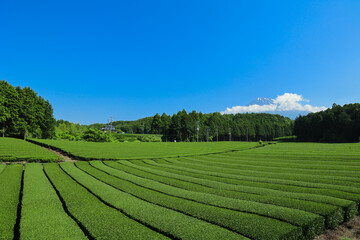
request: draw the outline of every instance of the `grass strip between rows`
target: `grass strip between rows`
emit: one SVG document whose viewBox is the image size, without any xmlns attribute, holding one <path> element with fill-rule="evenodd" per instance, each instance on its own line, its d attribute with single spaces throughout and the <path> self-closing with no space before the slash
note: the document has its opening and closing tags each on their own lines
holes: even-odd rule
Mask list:
<svg viewBox="0 0 360 240">
<path fill-rule="evenodd" d="M 110 204 L 146 224 L 155 228 L 159 231 L 169 233 L 172 238 L 181 239 L 236 239 L 245 240 L 246 238 L 238 234 L 217 226 L 183 214 L 154 204 L 142 200 L 127 193 L 121 191 L 105 183 L 100 181 L 78 168 L 72 163 L 63 163 L 59 166 L 80 183 L 91 190 L 95 194 Z"/>
</svg>

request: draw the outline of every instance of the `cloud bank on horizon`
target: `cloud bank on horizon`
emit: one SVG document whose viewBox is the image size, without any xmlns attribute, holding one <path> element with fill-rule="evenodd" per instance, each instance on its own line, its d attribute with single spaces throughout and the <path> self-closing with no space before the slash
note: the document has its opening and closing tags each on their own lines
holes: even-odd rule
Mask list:
<svg viewBox="0 0 360 240">
<path fill-rule="evenodd" d="M 263 112 L 281 112 L 292 111 L 313 112 L 317 112 L 322 111 L 328 109 L 325 107 L 313 106 L 309 104 L 304 105 L 300 102 L 309 102 L 308 100 L 304 99 L 302 95 L 295 94 L 291 93 L 285 93 L 279 96 L 275 99 L 269 99 L 270 101 L 266 104 L 261 105 L 257 104 L 253 104 L 246 106 L 235 106 L 227 109 L 220 114 L 231 114 L 252 112 L 256 113 Z"/>
</svg>

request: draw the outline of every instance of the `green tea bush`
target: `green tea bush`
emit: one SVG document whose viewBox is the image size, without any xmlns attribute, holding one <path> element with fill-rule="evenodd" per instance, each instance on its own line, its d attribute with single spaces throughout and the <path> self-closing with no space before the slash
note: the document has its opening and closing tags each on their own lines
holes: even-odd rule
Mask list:
<svg viewBox="0 0 360 240">
<path fill-rule="evenodd" d="M 23 170 L 23 165 L 17 164 L 8 166 L 0 175 L 0 195 L 1 193 L 0 202 L 0 239 L 14 239 L 14 228 L 16 223 L 17 215 L 17 211 L 19 200 L 20 191 L 21 185 L 21 181 Z"/>
</svg>

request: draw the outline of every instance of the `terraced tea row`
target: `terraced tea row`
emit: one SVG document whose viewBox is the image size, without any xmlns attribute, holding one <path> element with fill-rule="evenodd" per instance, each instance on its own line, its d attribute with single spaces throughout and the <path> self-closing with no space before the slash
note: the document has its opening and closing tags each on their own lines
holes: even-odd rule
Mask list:
<svg viewBox="0 0 360 240">
<path fill-rule="evenodd" d="M 59 158 L 57 155 L 43 148 L 20 139 L 10 138 L 0 138 L 0 162 L 13 162 L 17 161 L 38 162 L 56 162 Z"/>
</svg>

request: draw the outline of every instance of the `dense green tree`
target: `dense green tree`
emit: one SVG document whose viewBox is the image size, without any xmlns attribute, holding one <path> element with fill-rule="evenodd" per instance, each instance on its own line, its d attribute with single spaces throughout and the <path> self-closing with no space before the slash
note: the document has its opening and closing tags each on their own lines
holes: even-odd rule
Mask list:
<svg viewBox="0 0 360 240">
<path fill-rule="evenodd" d="M 55 138 L 59 139 L 78 140 L 82 140 L 84 132 L 88 130 L 89 127 L 67 121 L 61 120 L 56 121 L 55 134 Z"/>
<path fill-rule="evenodd" d="M 333 104 L 332 108 L 316 113 L 310 113 L 305 116 L 300 116 L 295 120 L 294 133 L 297 137 L 299 141 L 311 141 L 334 142 L 355 142 L 359 141 L 360 133 L 360 106 L 359 102 L 354 104 L 347 104 L 343 106 Z"/>
<path fill-rule="evenodd" d="M 1 132 L 3 136 L 6 136 L 22 138 L 26 137 L 49 138 L 54 136 L 55 121 L 51 104 L 40 96 L 37 95 L 31 88 L 27 87 L 22 88 L 20 87 L 14 87 L 4 80 L 0 81 L 0 120 Z"/>
<path fill-rule="evenodd" d="M 110 131 L 106 133 L 95 129 L 89 128 L 88 130 L 84 132 L 83 137 L 82 135 L 83 140 L 91 142 L 111 142 L 116 141 Z"/>
<path fill-rule="evenodd" d="M 151 126 L 151 132 L 155 134 L 160 134 L 162 125 L 162 121 L 161 116 L 157 113 L 153 118 L 153 120 Z"/>
<path fill-rule="evenodd" d="M 209 129 L 209 139 L 216 141 L 229 141 L 231 132 L 231 139 L 237 141 L 248 141 L 269 140 L 276 137 L 292 134 L 293 121 L 290 119 L 279 115 L 265 114 L 238 114 L 234 115 L 230 114 L 222 115 L 218 112 L 209 114 L 198 113 L 193 111 L 188 114 L 184 109 L 171 117 L 171 123 L 168 128 L 163 130 L 163 141 L 197 141 L 197 126 L 199 126 L 199 141 L 207 141 L 207 132 Z"/>
<path fill-rule="evenodd" d="M 161 117 L 161 134 L 165 134 L 171 123 L 171 117 L 165 113 L 163 113 Z"/>
</svg>

